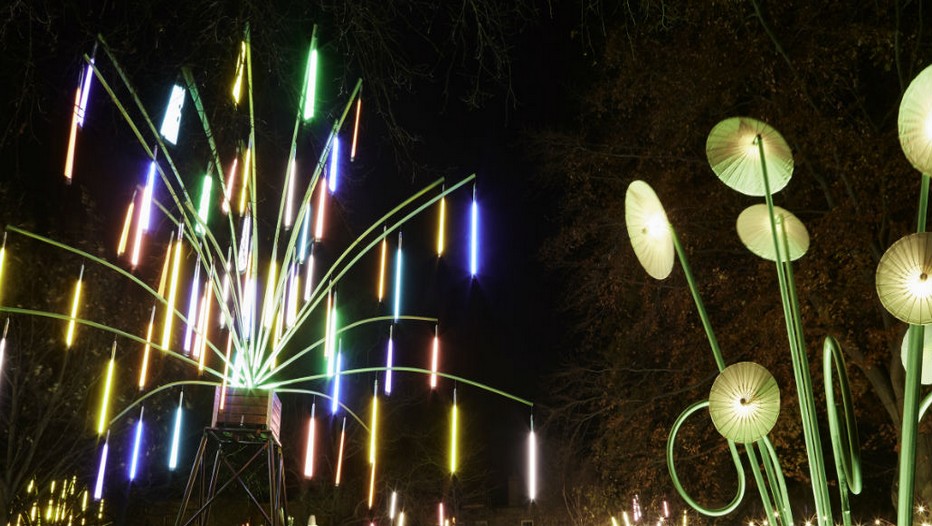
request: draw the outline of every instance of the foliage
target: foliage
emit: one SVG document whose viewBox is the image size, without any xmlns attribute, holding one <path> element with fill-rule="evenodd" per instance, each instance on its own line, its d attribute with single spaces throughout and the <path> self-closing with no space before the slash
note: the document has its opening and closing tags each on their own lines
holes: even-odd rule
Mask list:
<svg viewBox="0 0 932 526">
<path fill-rule="evenodd" d="M 881 254 L 898 237 L 914 230 L 919 175 L 904 161 L 895 132 L 899 95 L 913 75 L 932 60 L 932 47 L 922 29 L 922 9 L 916 4 L 697 2 L 627 4 L 606 20 L 602 39 L 578 52 L 594 52 L 577 76 L 592 80 L 568 87 L 578 101 L 578 117 L 572 125 L 537 134 L 535 150 L 549 188 L 560 191 L 561 227 L 543 251 L 565 281 L 565 306 L 578 342 L 566 356 L 567 371 L 553 380 L 559 394 L 553 408 L 553 422 L 565 425 L 567 437 L 593 458 L 591 484 L 618 487 L 618 494 L 674 495 L 663 460 L 667 433 L 675 417 L 692 402 L 705 399 L 717 371 L 679 265 L 668 280 L 655 282 L 641 269 L 628 242 L 623 218 L 625 189 L 633 179 L 644 179 L 657 191 L 683 243 L 727 363 L 753 359 L 768 368 L 781 384 L 782 414 L 772 436 L 786 474 L 798 483 L 807 483 L 808 472 L 774 266 L 746 252 L 733 230 L 739 211 L 758 201 L 733 192 L 716 179 L 704 157 L 705 138 L 714 125 L 726 117 L 747 115 L 767 122 L 781 132 L 794 150 L 795 176 L 775 203 L 794 212 L 807 225 L 811 238 L 810 252 L 794 266 L 818 405 L 824 410 L 821 369 L 823 336 L 836 335 L 845 353 L 862 436 L 868 489 L 852 503 L 863 513 L 890 506 L 883 489 L 892 487 L 903 378 L 899 347 L 905 328 L 885 314 L 874 292 L 874 270 Z M 691 473 L 685 486 L 705 503 L 723 503 L 734 493 L 725 444 L 708 425 L 682 437 L 678 459 Z M 932 499 L 929 430 L 923 426 L 916 488 L 924 502 Z M 706 455 L 713 455 L 722 469 L 707 469 Z M 811 493 L 802 490 L 793 502 L 811 502 Z"/>
</svg>

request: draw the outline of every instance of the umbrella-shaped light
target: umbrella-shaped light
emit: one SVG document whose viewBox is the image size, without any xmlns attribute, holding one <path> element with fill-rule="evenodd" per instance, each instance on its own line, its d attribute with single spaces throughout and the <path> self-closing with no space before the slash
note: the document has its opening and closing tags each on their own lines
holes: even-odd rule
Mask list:
<svg viewBox="0 0 932 526">
<path fill-rule="evenodd" d="M 756 441 L 765 436 L 771 430 L 779 415 L 780 403 L 779 387 L 771 374 L 764 367 L 752 362 L 740 362 L 725 368 L 715 380 L 709 394 L 709 410 L 713 423 L 718 431 L 726 438 L 739 443 L 748 443 Z"/>
<path fill-rule="evenodd" d="M 762 258 L 772 261 L 776 261 L 777 252 L 774 246 L 773 233 L 767 206 L 763 204 L 756 204 L 747 208 L 739 215 L 736 226 L 739 237 L 744 245 L 753 253 Z M 785 232 L 790 262 L 799 259 L 809 248 L 809 236 L 805 227 L 799 219 L 790 212 L 780 207 L 774 206 L 774 215 L 777 225 L 777 237 L 782 253 L 784 249 L 782 236 Z M 786 260 L 785 256 L 781 259 Z"/>
<path fill-rule="evenodd" d="M 711 131 L 707 139 L 706 150 L 708 160 L 713 171 L 729 187 L 743 194 L 754 196 L 762 196 L 766 194 L 759 148 L 757 138 L 762 139 L 770 193 L 775 193 L 785 187 L 792 175 L 794 163 L 791 150 L 779 132 L 765 123 L 748 117 L 732 117 L 719 122 Z"/>
<path fill-rule="evenodd" d="M 921 383 L 924 385 L 932 384 L 932 328 L 927 327 L 924 333 L 922 351 L 923 355 L 922 366 Z M 910 331 L 906 331 L 901 346 L 901 358 L 904 369 L 906 368 L 910 337 L 909 336 Z"/>
<path fill-rule="evenodd" d="M 900 105 L 898 119 L 898 134 L 903 152 L 912 165 L 918 170 L 928 175 L 932 175 L 932 66 L 929 66 L 917 75 L 910 84 L 904 94 Z"/>
<path fill-rule="evenodd" d="M 643 181 L 635 180 L 628 187 L 625 199 L 625 220 L 629 237 L 637 258 L 646 271 L 656 279 L 665 279 L 672 270 L 674 255 L 674 248 L 671 229 L 661 202 L 651 187 Z"/>
<path fill-rule="evenodd" d="M 881 303 L 893 316 L 907 323 L 922 325 L 932 322 L 932 233 L 923 232 L 909 235 L 898 240 L 885 252 L 878 265 L 875 276 L 877 292 Z"/>
</svg>

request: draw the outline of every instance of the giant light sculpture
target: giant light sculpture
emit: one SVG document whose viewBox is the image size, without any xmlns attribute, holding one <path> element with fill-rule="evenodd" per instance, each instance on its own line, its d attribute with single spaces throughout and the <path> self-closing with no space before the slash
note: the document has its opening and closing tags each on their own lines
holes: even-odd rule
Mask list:
<svg viewBox="0 0 932 526">
<path fill-rule="evenodd" d="M 745 361 L 727 366 L 700 296 L 685 253 L 658 197 L 645 181 L 631 182 L 626 195 L 626 225 L 634 251 L 645 270 L 655 279 L 666 279 L 678 257 L 720 373 L 705 400 L 694 403 L 675 420 L 667 443 L 667 463 L 675 488 L 690 506 L 707 516 L 722 516 L 734 511 L 743 500 L 746 488 L 745 462 L 741 460 L 738 445 L 742 446 L 768 517 L 776 524 L 788 526 L 794 523 L 792 508 L 776 450 L 767 435 L 778 418 L 780 392 L 773 377 L 762 366 Z M 740 193 L 765 200 L 749 207 L 737 218 L 737 232 L 744 245 L 756 255 L 775 263 L 798 399 L 818 526 L 835 524 L 822 444 L 792 263 L 807 251 L 810 239 L 804 226 L 792 213 L 774 205 L 772 195 L 789 183 L 793 169 L 792 152 L 782 136 L 767 124 L 747 117 L 728 118 L 714 127 L 708 137 L 706 150 L 711 169 L 722 182 Z M 908 160 L 922 174 L 916 233 L 896 241 L 881 258 L 876 271 L 876 287 L 881 303 L 892 315 L 909 325 L 902 347 L 905 375 L 898 476 L 897 526 L 912 526 L 917 425 L 932 403 L 932 392 L 921 398 L 920 383 L 932 382 L 932 367 L 923 357 L 930 352 L 924 326 L 932 322 L 932 234 L 925 233 L 930 175 L 932 171 L 932 66 L 918 75 L 904 94 L 898 119 L 900 144 Z M 738 486 L 732 501 L 719 508 L 709 508 L 694 500 L 680 482 L 674 458 L 674 446 L 679 429 L 688 418 L 706 408 L 716 429 L 726 438 L 738 477 Z M 823 369 L 831 454 L 838 479 L 838 511 L 845 526 L 851 525 L 849 496 L 862 490 L 859 441 L 843 354 L 835 339 L 829 336 L 823 344 Z"/>
<path fill-rule="evenodd" d="M 305 477 L 314 477 L 318 413 L 327 406 L 335 417 L 341 410 L 369 433 L 368 507 L 372 511 L 376 488 L 378 397 L 391 395 L 392 372 L 418 373 L 429 378 L 429 389 L 436 389 L 438 376 L 483 389 L 532 407 L 530 402 L 494 388 L 443 371 L 438 319 L 405 313 L 402 226 L 429 209 L 437 212 L 436 257 L 442 257 L 448 237 L 447 199 L 461 189 L 471 190 L 467 268 L 474 279 L 479 271 L 479 209 L 474 174 L 451 183 L 440 179 L 424 187 L 377 219 L 326 266 L 316 262 L 315 249 L 327 242 L 325 225 L 341 173 L 356 157 L 361 109 L 361 81 L 357 82 L 330 128 L 320 152 L 303 152 L 309 125 L 321 120 L 317 105 L 319 59 L 316 26 L 312 36 L 283 179 L 263 169 L 256 131 L 250 34 L 248 25 L 238 51 L 230 94 L 236 110 L 248 112 L 248 128 L 238 148 L 216 143 L 193 72 L 184 68 L 157 127 L 104 38 L 97 42 L 128 98 L 118 96 L 96 58 L 84 56 L 87 64 L 76 90 L 64 174 L 68 183 L 74 178 L 78 128 L 84 126 L 90 90 L 97 83 L 124 118 L 149 161 L 145 176 L 127 206 L 117 247 L 120 265 L 10 225 L 7 232 L 61 248 L 132 281 L 152 304 L 147 323 L 135 334 L 82 316 L 82 290 L 93 284 L 85 282 L 83 263 L 65 314 L 0 305 L 0 312 L 60 319 L 66 323 L 65 345 L 69 353 L 86 328 L 113 332 L 115 339 L 105 371 L 95 422 L 101 442 L 95 496 L 102 498 L 105 478 L 115 471 L 106 466 L 113 426 L 129 427 L 128 480 L 138 477 L 148 414 L 143 404 L 155 394 L 176 390 L 178 399 L 169 418 L 168 469 L 180 468 L 179 434 L 184 424 L 184 387 L 205 386 L 215 388 L 212 428 L 205 431 L 193 464 L 176 525 L 205 520 L 218 489 L 218 463 L 208 470 L 210 445 L 216 441 L 216 458 L 227 462 L 223 441 L 233 431 L 218 433 L 214 427 L 252 425 L 247 437 L 261 448 L 246 465 L 261 457 L 269 467 L 268 509 L 247 488 L 247 494 L 270 525 L 284 524 L 286 501 L 279 435 L 280 405 L 275 392 L 307 393 L 330 401 L 313 405 L 307 426 Z M 391 314 L 360 319 L 349 318 L 340 288 L 363 261 L 377 267 L 378 290 L 371 295 L 380 303 L 391 301 Z M 354 369 L 341 343 L 344 333 L 376 324 L 389 325 L 386 364 Z M 432 324 L 434 335 L 424 368 L 393 364 L 393 325 L 412 322 Z M 210 151 L 206 172 L 193 182 L 181 173 L 172 156 L 184 146 L 183 113 L 195 113 Z M 342 402 L 341 377 L 354 374 L 382 375 L 384 394 L 373 388 L 368 424 Z M 168 358 L 187 365 L 198 378 L 159 383 L 148 376 L 153 360 Z M 161 245 L 157 286 L 148 284 L 132 272 L 144 264 L 140 254 Z M 125 382 L 130 368 L 138 393 L 128 406 L 113 409 L 113 382 Z M 458 471 L 459 419 L 454 389 L 449 438 L 450 472 Z M 341 484 L 346 423 L 343 416 L 333 482 Z M 272 205 L 262 203 L 258 196 L 263 178 L 282 190 Z M 528 471 L 536 479 L 536 447 L 529 448 Z M 199 482 L 202 488 L 193 513 L 187 508 Z M 11 271 L 2 267 L 6 236 L 0 252 L 0 276 L 8 278 Z M 156 216 L 172 227 L 158 233 Z M 260 208 L 273 208 L 271 218 L 260 215 Z M 533 501 L 537 480 L 528 480 Z M 136 364 L 118 372 L 117 362 Z M 356 114 L 353 126 L 345 126 L 351 113 Z M 142 117 L 138 121 L 130 116 L 130 108 Z M 319 371 L 308 363 L 323 363 Z"/>
</svg>

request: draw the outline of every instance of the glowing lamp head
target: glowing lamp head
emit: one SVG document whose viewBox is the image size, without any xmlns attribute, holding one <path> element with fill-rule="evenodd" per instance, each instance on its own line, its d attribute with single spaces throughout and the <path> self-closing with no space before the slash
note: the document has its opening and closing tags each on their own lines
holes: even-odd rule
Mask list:
<svg viewBox="0 0 932 526">
<path fill-rule="evenodd" d="M 669 224 L 664 213 L 658 212 L 647 218 L 642 228 L 643 233 L 653 239 L 661 239 L 667 235 L 669 231 Z"/>
<path fill-rule="evenodd" d="M 930 269 L 922 268 L 910 281 L 908 285 L 910 292 L 918 299 L 926 298 L 932 295 L 932 279 L 930 279 Z"/>
</svg>

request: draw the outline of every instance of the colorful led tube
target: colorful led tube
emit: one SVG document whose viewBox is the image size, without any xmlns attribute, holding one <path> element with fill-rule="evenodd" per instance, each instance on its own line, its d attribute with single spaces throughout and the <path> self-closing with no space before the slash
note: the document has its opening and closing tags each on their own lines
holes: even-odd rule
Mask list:
<svg viewBox="0 0 932 526">
<path fill-rule="evenodd" d="M 107 420 L 109 400 L 111 392 L 115 363 L 115 359 L 116 341 L 114 340 L 111 351 L 111 356 L 108 362 L 105 375 L 105 380 L 100 408 L 97 429 L 98 435 L 102 435 L 107 428 Z"/>
<path fill-rule="evenodd" d="M 82 264 L 79 277 L 75 285 L 71 310 L 70 317 L 67 327 L 65 341 L 66 349 L 70 349 L 73 343 L 75 334 L 76 321 L 80 300 L 84 268 Z"/>
<path fill-rule="evenodd" d="M 169 470 L 173 470 L 176 469 L 178 462 L 180 436 L 182 421 L 183 390 L 181 391 L 175 417 L 168 466 Z"/>
<path fill-rule="evenodd" d="M 312 411 L 309 419 L 307 441 L 304 469 L 304 477 L 308 479 L 312 478 L 314 474 L 315 437 L 316 431 L 316 422 L 315 418 L 316 406 L 316 401 L 312 405 Z"/>
<path fill-rule="evenodd" d="M 143 430 L 143 424 L 144 406 L 141 406 L 138 420 L 135 429 L 134 439 L 128 475 L 129 480 L 134 481 L 137 473 L 138 461 L 142 438 Z"/>
<path fill-rule="evenodd" d="M 171 92 L 169 100 L 160 129 L 160 134 L 173 145 L 177 144 L 177 140 L 180 126 L 181 113 L 185 99 L 185 89 L 178 85 L 174 85 Z"/>
<path fill-rule="evenodd" d="M 103 486 L 109 447 L 109 430 L 105 441 L 102 447 L 94 493 L 93 497 L 95 501 L 100 501 L 102 497 Z"/>
</svg>

